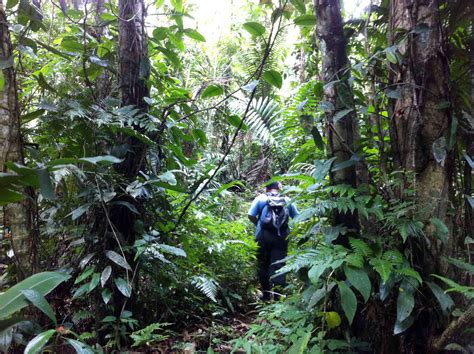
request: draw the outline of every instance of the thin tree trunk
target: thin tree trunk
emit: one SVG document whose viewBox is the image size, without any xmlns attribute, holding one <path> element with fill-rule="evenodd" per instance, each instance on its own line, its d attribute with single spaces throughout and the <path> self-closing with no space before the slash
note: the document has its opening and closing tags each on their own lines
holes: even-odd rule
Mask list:
<svg viewBox="0 0 474 354">
<path fill-rule="evenodd" d="M 471 95 L 471 116 L 474 117 L 474 4 L 470 3 L 471 21 L 471 26 L 470 55 L 470 73 Z M 474 213 L 470 203 L 466 198 L 465 205 L 465 217 L 464 228 L 466 233 L 466 237 L 474 238 Z M 473 178 L 472 175 L 473 171 L 467 161 L 464 161 L 465 165 L 464 170 L 464 195 L 472 197 L 473 190 L 472 187 L 472 182 Z M 474 157 L 473 128 L 470 131 L 466 133 L 465 138 L 466 153 L 472 160 Z M 469 257 L 471 256 L 470 251 L 470 244 L 467 244 Z M 473 282 L 474 276 L 470 276 L 470 286 Z"/>
<path fill-rule="evenodd" d="M 328 142 L 328 156 L 337 158 L 333 166 L 350 160 L 354 152 L 357 134 L 357 125 L 355 113 L 351 111 L 342 118 L 334 122 L 334 117 L 337 112 L 354 109 L 353 95 L 352 90 L 348 82 L 349 75 L 349 63 L 346 51 L 346 40 L 343 29 L 342 17 L 338 0 L 315 0 L 314 5 L 317 18 L 317 28 L 316 32 L 319 42 L 320 55 L 322 62 L 322 69 L 321 73 L 322 81 L 326 84 L 324 92 L 324 98 L 327 103 L 326 128 L 326 134 Z M 356 167 L 353 165 L 330 173 L 331 181 L 334 185 L 345 184 L 356 188 L 357 182 Z M 355 231 L 359 230 L 359 226 L 357 214 L 335 212 L 333 222 L 334 226 L 342 224 Z"/>
<path fill-rule="evenodd" d="M 20 128 L 18 100 L 15 73 L 13 66 L 12 46 L 3 2 L 0 0 L 0 39 L 1 57 L 2 61 L 7 61 L 11 62 L 11 66 L 2 70 L 4 84 L 0 91 L 0 172 L 7 172 L 6 162 L 13 162 L 23 164 L 23 146 Z M 31 215 L 31 200 L 27 198 L 21 202 L 9 204 L 3 207 L 3 224 L 6 229 L 10 230 L 11 234 L 11 243 L 15 256 L 14 260 L 17 267 L 17 277 L 22 278 L 32 273 L 34 267 L 36 255 L 31 235 L 32 224 Z M 26 190 L 24 194 L 28 194 Z"/>
<path fill-rule="evenodd" d="M 149 77 L 149 66 L 147 42 L 145 27 L 145 8 L 143 0 L 119 0 L 119 81 L 121 93 L 121 102 L 122 106 L 132 105 L 140 109 L 142 113 L 148 112 L 148 106 L 144 99 L 150 95 L 146 82 Z M 120 144 L 126 144 L 128 148 L 123 162 L 117 165 L 117 172 L 123 175 L 126 183 L 134 181 L 144 166 L 146 151 L 146 147 L 144 143 L 134 137 L 122 136 L 119 141 Z M 137 214 L 122 204 L 117 203 L 110 209 L 111 220 L 127 246 L 132 246 L 136 238 L 136 228 Z M 130 196 L 120 196 L 120 201 L 132 204 L 139 212 L 143 211 L 141 200 Z M 134 263 L 129 259 L 130 264 Z"/>
</svg>

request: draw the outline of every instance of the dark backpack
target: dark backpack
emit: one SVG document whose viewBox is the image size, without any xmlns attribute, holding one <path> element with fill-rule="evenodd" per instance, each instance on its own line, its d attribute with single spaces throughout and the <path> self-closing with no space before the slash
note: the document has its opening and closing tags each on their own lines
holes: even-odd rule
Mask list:
<svg viewBox="0 0 474 354">
<path fill-rule="evenodd" d="M 261 224 L 263 229 L 271 231 L 276 232 L 279 237 L 287 235 L 289 215 L 286 199 L 277 194 L 267 193 L 268 198 L 265 213 L 261 217 Z"/>
</svg>

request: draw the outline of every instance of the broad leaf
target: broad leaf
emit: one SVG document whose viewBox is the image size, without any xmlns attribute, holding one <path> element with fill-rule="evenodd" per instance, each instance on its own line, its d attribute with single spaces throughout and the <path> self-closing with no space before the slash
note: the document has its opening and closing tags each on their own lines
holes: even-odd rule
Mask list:
<svg viewBox="0 0 474 354">
<path fill-rule="evenodd" d="M 49 330 L 41 333 L 32 339 L 27 345 L 25 349 L 24 354 L 33 354 L 40 353 L 42 349 L 47 343 L 51 337 L 55 334 L 56 330 L 55 329 L 51 329 Z"/>
<path fill-rule="evenodd" d="M 290 0 L 290 3 L 300 12 L 304 14 L 306 12 L 306 8 L 305 5 L 304 0 Z"/>
<path fill-rule="evenodd" d="M 22 290 L 27 289 L 33 289 L 43 296 L 47 295 L 49 293 L 61 283 L 69 279 L 71 277 L 67 274 L 56 272 L 43 272 L 33 275 L 26 279 L 15 285 L 0 295 L 0 319 L 9 317 L 12 314 L 29 305 L 28 301 L 23 295 Z"/>
<path fill-rule="evenodd" d="M 110 251 L 106 251 L 106 254 L 107 258 L 108 258 L 118 265 L 128 270 L 132 270 L 130 266 L 124 257 L 120 255 L 114 251 L 108 250 Z"/>
<path fill-rule="evenodd" d="M 397 335 L 403 332 L 412 326 L 414 322 L 414 316 L 410 316 L 403 321 L 402 322 L 396 321 L 394 328 L 394 335 Z"/>
<path fill-rule="evenodd" d="M 52 320 L 55 325 L 57 325 L 56 317 L 54 312 L 51 306 L 46 300 L 43 295 L 38 292 L 38 291 L 31 289 L 25 289 L 21 291 L 24 296 L 34 305 Z"/>
<path fill-rule="evenodd" d="M 413 310 L 415 305 L 415 299 L 414 295 L 415 289 L 408 281 L 403 281 L 399 288 L 399 292 L 397 300 L 397 323 L 401 323 L 409 317 Z"/>
<path fill-rule="evenodd" d="M 50 176 L 48 169 L 44 168 L 37 171 L 39 179 L 40 185 L 40 190 L 43 197 L 49 200 L 54 200 L 55 198 L 54 192 Z"/>
<path fill-rule="evenodd" d="M 110 277 L 112 273 L 112 269 L 111 266 L 108 266 L 102 271 L 100 279 L 101 285 L 103 288 Z"/>
<path fill-rule="evenodd" d="M 222 95 L 223 93 L 224 95 L 224 90 L 222 86 L 214 84 L 208 85 L 201 95 L 202 98 L 209 98 Z"/>
<path fill-rule="evenodd" d="M 103 290 L 101 294 L 103 300 L 105 304 L 108 304 L 112 296 L 112 291 L 109 289 L 107 288 Z"/>
<path fill-rule="evenodd" d="M 86 344 L 76 340 L 70 338 L 66 338 L 66 341 L 73 347 L 77 354 L 94 354 L 94 350 L 93 350 Z"/>
<path fill-rule="evenodd" d="M 321 263 L 320 263 L 311 267 L 311 268 L 308 272 L 308 276 L 312 283 L 312 284 L 316 286 L 318 282 L 320 277 L 323 273 L 329 266 L 329 264 Z"/>
<path fill-rule="evenodd" d="M 353 111 L 353 109 L 345 109 L 340 111 L 339 111 L 334 114 L 332 118 L 333 123 L 337 123 L 339 120 L 343 118 L 347 115 Z"/>
<path fill-rule="evenodd" d="M 88 293 L 92 291 L 96 288 L 99 283 L 100 279 L 100 274 L 95 272 L 90 282 L 89 283 Z"/>
<path fill-rule="evenodd" d="M 243 24 L 244 29 L 248 32 L 253 36 L 256 37 L 263 35 L 265 32 L 265 27 L 260 24 L 256 22 L 248 22 Z"/>
<path fill-rule="evenodd" d="M 436 298 L 440 306 L 440 307 L 444 313 L 448 314 L 455 304 L 450 295 L 446 293 L 436 284 L 432 282 L 426 282 Z"/>
<path fill-rule="evenodd" d="M 128 283 L 127 281 L 122 278 L 117 278 L 113 280 L 118 289 L 124 296 L 129 297 L 131 296 L 131 288 Z"/>
<path fill-rule="evenodd" d="M 345 282 L 338 282 L 339 293 L 340 295 L 342 308 L 343 308 L 345 315 L 348 320 L 349 324 L 353 324 L 352 323 L 357 307 L 357 300 L 355 295 L 352 291 L 346 284 Z"/>
<path fill-rule="evenodd" d="M 315 144 L 319 149 L 323 151 L 324 149 L 324 144 L 323 139 L 317 127 L 315 126 L 313 126 L 311 131 Z"/>
<path fill-rule="evenodd" d="M 206 41 L 205 37 L 196 30 L 192 29 L 185 29 L 184 32 L 185 35 L 197 41 L 204 42 Z"/>
<path fill-rule="evenodd" d="M 303 26 L 314 26 L 316 23 L 316 16 L 311 14 L 305 14 L 307 15 L 302 15 L 295 18 L 294 22 L 296 25 Z"/>
<path fill-rule="evenodd" d="M 365 302 L 367 302 L 370 296 L 371 290 L 371 283 L 366 271 L 363 269 L 356 268 L 348 266 L 345 266 L 344 269 L 345 274 L 350 283 L 359 291 L 364 298 Z"/>
<path fill-rule="evenodd" d="M 280 73 L 274 70 L 268 70 L 262 76 L 265 81 L 274 86 L 281 89 L 283 81 L 282 77 Z"/>
</svg>

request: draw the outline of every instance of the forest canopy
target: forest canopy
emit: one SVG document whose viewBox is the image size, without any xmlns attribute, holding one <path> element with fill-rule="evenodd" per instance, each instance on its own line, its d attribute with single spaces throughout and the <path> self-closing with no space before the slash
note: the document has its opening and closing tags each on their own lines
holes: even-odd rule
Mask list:
<svg viewBox="0 0 474 354">
<path fill-rule="evenodd" d="M 173 353 L 429 353 L 474 351 L 474 209 L 474 2 L 467 0 L 220 0 L 0 0 L 0 352 L 44 352 L 75 353 L 140 352 Z M 283 287 L 272 289 L 274 301 L 264 301 L 257 276 L 258 253 L 262 248 L 247 217 L 252 200 L 265 191 L 269 183 L 281 187 L 278 194 L 298 207 L 289 223 L 288 254 L 273 265 L 277 269 L 270 279 L 287 278 Z"/>
</svg>

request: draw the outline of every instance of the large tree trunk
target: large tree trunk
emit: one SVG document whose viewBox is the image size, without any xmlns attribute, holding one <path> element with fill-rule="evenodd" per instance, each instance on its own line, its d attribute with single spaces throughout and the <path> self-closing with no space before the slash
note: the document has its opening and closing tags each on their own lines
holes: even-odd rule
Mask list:
<svg viewBox="0 0 474 354">
<path fill-rule="evenodd" d="M 346 40 L 343 29 L 342 17 L 338 0 L 314 0 L 314 6 L 317 19 L 317 35 L 319 42 L 319 48 L 322 64 L 321 79 L 325 84 L 324 99 L 328 103 L 325 126 L 328 145 L 328 156 L 336 158 L 334 165 L 350 160 L 355 149 L 357 130 L 356 117 L 353 110 L 334 123 L 334 116 L 338 112 L 354 108 L 353 93 L 348 81 L 350 74 L 348 57 L 346 51 Z M 356 169 L 354 165 L 330 173 L 332 184 L 345 184 L 356 187 L 357 181 Z M 354 213 L 345 213 L 335 212 L 333 220 L 334 225 L 342 224 L 355 231 L 359 230 L 358 216 Z"/>
<path fill-rule="evenodd" d="M 450 268 L 444 257 L 452 256 L 457 243 L 452 211 L 453 199 L 454 152 L 449 147 L 451 120 L 449 81 L 449 64 L 446 55 L 446 45 L 437 0 L 410 0 L 398 1 L 392 0 L 390 7 L 390 22 L 389 45 L 397 45 L 400 57 L 395 64 L 391 64 L 391 79 L 389 84 L 400 87 L 401 98 L 393 102 L 390 135 L 395 168 L 405 172 L 405 188 L 413 189 L 415 193 L 414 197 L 418 207 L 416 218 L 422 220 L 425 225 L 424 231 L 428 241 L 417 240 L 418 246 L 411 247 L 413 267 L 426 277 L 433 273 L 450 277 Z M 414 325 L 401 336 L 399 352 L 427 351 L 431 339 L 440 329 L 434 310 L 429 306 L 425 306 L 418 314 Z M 436 230 L 430 222 L 434 217 L 443 221 L 449 229 L 449 237 L 445 244 L 437 237 Z M 403 199 L 407 197 L 401 188 L 399 198 Z M 424 295 L 424 302 L 432 294 L 428 291 Z"/>
<path fill-rule="evenodd" d="M 400 87 L 402 97 L 394 102 L 390 131 L 392 148 L 397 169 L 414 172 L 414 178 L 411 182 L 416 194 L 416 199 L 420 206 L 422 220 L 428 223 L 432 217 L 442 219 L 451 231 L 447 246 L 434 236 L 434 229 L 427 227 L 425 231 L 429 239 L 429 255 L 424 255 L 419 265 L 427 274 L 436 273 L 447 274 L 447 265 L 442 263 L 441 255 L 450 255 L 455 244 L 452 219 L 448 211 L 453 195 L 452 185 L 453 165 L 453 153 L 448 150 L 448 143 L 451 118 L 449 107 L 449 69 L 439 15 L 437 1 L 419 0 L 407 0 L 403 1 L 392 1 L 390 11 L 390 45 L 398 45 L 398 49 L 403 59 L 397 64 L 392 65 L 391 72 L 395 73 L 391 83 Z M 417 34 L 416 29 L 427 27 L 427 31 Z M 406 35 L 406 39 L 400 40 Z"/>
<path fill-rule="evenodd" d="M 3 2 L 0 0 L 0 36 L 1 60 L 5 62 L 11 62 L 11 66 L 2 70 L 4 84 L 0 91 L 0 172 L 7 172 L 6 162 L 13 162 L 23 164 L 22 138 L 20 132 L 20 126 L 17 91 L 15 73 L 13 67 L 13 57 L 11 40 Z M 32 273 L 34 267 L 36 255 L 31 235 L 32 224 L 31 215 L 31 200 L 27 198 L 18 203 L 12 203 L 3 207 L 3 224 L 6 229 L 11 231 L 11 242 L 15 256 L 14 260 L 17 267 L 17 277 L 22 278 Z M 24 194 L 28 194 L 26 190 Z"/>
</svg>

